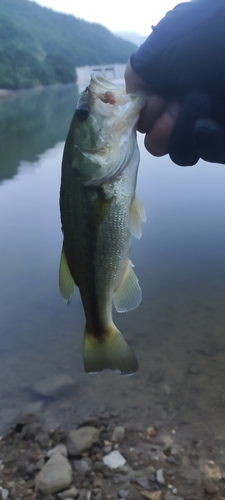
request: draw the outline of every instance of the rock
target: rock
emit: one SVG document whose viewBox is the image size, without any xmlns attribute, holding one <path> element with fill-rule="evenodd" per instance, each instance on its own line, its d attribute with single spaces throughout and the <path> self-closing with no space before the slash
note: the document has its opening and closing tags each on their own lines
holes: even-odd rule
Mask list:
<svg viewBox="0 0 225 500">
<path fill-rule="evenodd" d="M 129 494 L 129 490 L 120 489 L 118 493 L 119 498 L 126 499 L 126 498 L 128 495 Z"/>
<path fill-rule="evenodd" d="M 208 480 L 204 480 L 202 483 L 202 485 L 206 494 L 210 494 L 212 495 L 217 493 L 218 492 L 218 488 L 213 482 Z"/>
<path fill-rule="evenodd" d="M 106 465 L 111 469 L 116 469 L 125 465 L 126 461 L 125 459 L 118 450 L 115 450 L 103 457 L 103 461 L 105 465 Z"/>
<path fill-rule="evenodd" d="M 104 463 L 100 461 L 96 461 L 94 464 L 94 469 L 97 471 L 102 471 L 102 470 L 104 467 Z"/>
<path fill-rule="evenodd" d="M 114 429 L 111 439 L 114 443 L 115 442 L 122 440 L 124 437 L 125 432 L 125 428 L 122 426 L 118 426 Z"/>
<path fill-rule="evenodd" d="M 98 441 L 99 437 L 100 431 L 94 427 L 88 426 L 86 426 L 70 432 L 68 438 L 67 446 L 68 452 L 68 454 L 74 456 L 79 455 L 84 451 L 90 448 L 91 448 L 92 444 Z"/>
<path fill-rule="evenodd" d="M 41 432 L 37 434 L 35 438 L 35 442 L 37 442 L 41 447 L 42 448 L 46 448 L 48 446 L 50 439 L 49 440 L 49 435 L 45 433 Z"/>
<path fill-rule="evenodd" d="M 29 463 L 26 468 L 26 475 L 27 473 L 29 477 L 30 476 L 34 475 L 35 471 L 36 473 L 38 469 L 36 464 L 32 463 Z"/>
<path fill-rule="evenodd" d="M 64 393 L 72 387 L 75 383 L 73 378 L 66 374 L 62 373 L 61 373 L 50 377 L 44 378 L 35 383 L 33 387 L 33 391 L 41 395 L 41 396 L 50 397 L 57 396 L 61 394 L 62 392 Z"/>
<path fill-rule="evenodd" d="M 222 474 L 220 468 L 213 462 L 215 461 L 209 460 L 205 466 L 205 470 L 206 474 L 209 479 L 220 480 L 222 479 Z"/>
<path fill-rule="evenodd" d="M 146 490 L 150 489 L 148 478 L 146 476 L 142 476 L 144 477 L 138 478 L 136 479 L 136 483 L 140 485 L 138 486 L 140 486 L 146 489 Z"/>
<path fill-rule="evenodd" d="M 54 454 L 44 466 L 40 472 L 35 479 L 35 485 L 38 490 L 42 493 L 46 495 L 57 492 L 66 488 L 70 485 L 72 478 L 72 470 L 71 466 L 69 462 L 63 455 L 59 454 Z"/>
<path fill-rule="evenodd" d="M 9 493 L 8 489 L 1 487 L 0 488 L 0 496 L 1 500 L 7 500 Z"/>
<path fill-rule="evenodd" d="M 79 495 L 78 500 L 90 500 L 91 496 L 91 492 L 90 491 L 83 488 L 83 489 L 79 491 Z"/>
<path fill-rule="evenodd" d="M 89 426 L 95 427 L 99 427 L 100 426 L 100 422 L 98 417 L 94 417 L 95 416 L 91 417 L 85 417 L 87 418 L 83 419 L 81 425 L 80 423 L 80 427 Z"/>
<path fill-rule="evenodd" d="M 20 434 L 21 439 L 33 439 L 39 434 L 41 430 L 41 426 L 40 423 L 36 422 L 34 422 L 30 424 L 24 426 Z"/>
<path fill-rule="evenodd" d="M 143 491 L 142 490 L 141 495 L 149 500 L 162 500 L 162 492 L 160 491 L 151 492 L 149 491 Z"/>
<path fill-rule="evenodd" d="M 20 428 L 21 428 L 27 425 L 31 424 L 35 422 L 39 422 L 39 418 L 36 414 L 31 412 L 32 413 L 28 413 L 24 414 L 17 418 L 16 422 L 16 426 Z"/>
<path fill-rule="evenodd" d="M 80 459 L 82 460 L 74 460 L 73 463 L 74 469 L 81 475 L 85 475 L 87 471 L 89 471 L 91 468 L 85 459 Z"/>
<path fill-rule="evenodd" d="M 66 500 L 64 499 L 68 500 L 69 498 L 71 499 L 75 499 L 77 495 L 77 491 L 75 487 L 74 486 L 69 489 L 62 492 L 57 495 L 61 500 Z"/>
<path fill-rule="evenodd" d="M 157 432 L 155 428 L 152 426 L 151 426 L 147 428 L 147 436 L 151 437 L 156 436 Z"/>
<path fill-rule="evenodd" d="M 36 463 L 36 466 L 37 470 L 40 470 L 44 467 L 45 463 L 45 462 L 44 458 L 39 459 Z"/>
<path fill-rule="evenodd" d="M 165 480 L 163 472 L 163 469 L 158 469 L 156 472 L 156 479 L 157 483 L 163 485 L 165 484 Z"/>
<path fill-rule="evenodd" d="M 47 457 L 49 458 L 54 455 L 58 453 L 59 453 L 64 456 L 67 457 L 68 454 L 66 445 L 62 444 L 58 444 L 58 445 L 51 449 L 47 451 Z"/>
<path fill-rule="evenodd" d="M 106 445 L 108 446 L 104 446 L 103 449 L 102 449 L 105 454 L 109 454 L 112 450 L 112 445 Z"/>
<path fill-rule="evenodd" d="M 36 400 L 38 401 L 31 402 L 26 404 L 23 409 L 24 413 L 24 414 L 28 414 L 32 413 L 35 414 L 36 412 L 40 412 L 42 409 L 44 404 L 42 400 Z"/>
<path fill-rule="evenodd" d="M 195 375 L 199 374 L 199 370 L 195 364 L 193 363 L 189 366 L 188 371 L 189 373 L 193 375 Z"/>
</svg>

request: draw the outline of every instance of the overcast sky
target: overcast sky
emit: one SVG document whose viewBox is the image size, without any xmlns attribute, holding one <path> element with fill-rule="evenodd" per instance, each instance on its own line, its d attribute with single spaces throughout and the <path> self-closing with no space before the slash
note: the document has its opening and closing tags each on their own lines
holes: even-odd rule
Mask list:
<svg viewBox="0 0 225 500">
<path fill-rule="evenodd" d="M 167 11 L 182 1 L 176 0 L 111 0 L 110 2 L 101 0 L 34 0 L 39 4 L 61 12 L 68 13 L 91 22 L 96 22 L 104 25 L 113 32 L 124 31 L 130 31 L 139 33 L 143 35 L 148 35 L 151 30 L 151 26 L 157 23 L 164 15 Z"/>
</svg>

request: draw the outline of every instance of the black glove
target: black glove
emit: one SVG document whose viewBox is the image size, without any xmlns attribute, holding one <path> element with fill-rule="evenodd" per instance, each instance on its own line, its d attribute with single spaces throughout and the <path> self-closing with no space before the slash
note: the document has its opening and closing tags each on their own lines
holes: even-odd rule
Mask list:
<svg viewBox="0 0 225 500">
<path fill-rule="evenodd" d="M 180 165 L 194 165 L 200 157 L 208 161 L 214 162 L 225 163 L 225 21 L 225 0 L 193 0 L 192 1 L 181 4 L 167 14 L 154 29 L 152 33 L 144 43 L 131 57 L 131 66 L 149 85 L 152 91 L 168 99 L 172 98 L 184 100 L 184 107 L 179 117 L 171 137 L 169 152 L 172 160 Z"/>
</svg>

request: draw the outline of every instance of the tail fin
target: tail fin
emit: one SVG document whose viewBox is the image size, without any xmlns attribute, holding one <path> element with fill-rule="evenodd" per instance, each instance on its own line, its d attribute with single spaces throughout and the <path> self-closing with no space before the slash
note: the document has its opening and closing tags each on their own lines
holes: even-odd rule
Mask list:
<svg viewBox="0 0 225 500">
<path fill-rule="evenodd" d="M 84 361 L 85 371 L 93 373 L 108 369 L 124 374 L 130 374 L 135 373 L 138 369 L 138 363 L 135 355 L 124 339 L 119 330 L 113 325 L 110 329 L 109 334 L 100 340 L 95 337 L 85 329 L 84 342 Z"/>
</svg>

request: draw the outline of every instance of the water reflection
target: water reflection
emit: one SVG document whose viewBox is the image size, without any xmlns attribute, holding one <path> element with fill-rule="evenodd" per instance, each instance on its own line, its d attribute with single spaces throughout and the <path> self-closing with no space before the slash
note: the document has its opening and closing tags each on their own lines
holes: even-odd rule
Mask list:
<svg viewBox="0 0 225 500">
<path fill-rule="evenodd" d="M 24 108 L 19 114 L 19 102 L 3 103 L 11 109 L 9 134 L 6 138 L 7 120 L 4 127 L 5 141 L 12 146 L 6 149 L 2 163 L 9 166 L 9 171 L 4 173 L 4 179 L 20 174 L 0 186 L 0 282 L 1 352 L 0 425 L 7 425 L 19 412 L 38 407 L 49 426 L 60 424 L 71 427 L 85 414 L 89 414 L 104 406 L 120 412 L 126 422 L 133 418 L 137 422 L 146 419 L 146 424 L 157 421 L 170 429 L 174 427 L 186 437 L 205 437 L 207 433 L 224 438 L 225 372 L 224 368 L 225 350 L 225 258 L 225 202 L 224 197 L 225 167 L 201 162 L 194 168 L 180 168 L 172 164 L 168 158 L 154 159 L 145 151 L 140 136 L 141 162 L 138 183 L 138 193 L 147 209 L 148 220 L 143 226 L 143 236 L 140 241 L 132 240 L 132 257 L 143 291 L 143 301 L 137 310 L 123 315 L 115 314 L 115 322 L 137 354 L 141 370 L 133 377 L 119 377 L 110 373 L 88 376 L 83 371 L 82 350 L 84 317 L 79 295 L 75 296 L 69 307 L 64 304 L 58 292 L 58 266 L 62 240 L 58 204 L 61 162 L 63 143 L 74 107 L 74 89 L 53 90 L 55 98 L 48 96 L 48 107 L 44 97 L 38 96 L 34 108 L 39 116 L 32 134 L 26 127 L 26 116 L 34 114 Z M 74 378 L 74 389 L 57 397 L 43 397 L 34 391 L 34 385 L 42 376 L 47 378 L 60 373 L 67 373 Z M 24 124 L 19 150 L 17 134 L 12 134 L 13 119 Z M 26 129 L 32 140 L 26 140 Z M 57 102 L 57 92 L 62 93 Z"/>
<path fill-rule="evenodd" d="M 16 175 L 19 166 L 22 161 L 33 162 L 37 160 L 39 155 L 59 142 L 65 139 L 74 110 L 74 105 L 78 95 L 78 89 L 76 85 L 68 85 L 64 87 L 60 86 L 17 92 L 14 98 L 0 103 L 0 136 L 1 140 L 0 155 L 0 181 L 11 178 Z"/>
</svg>

